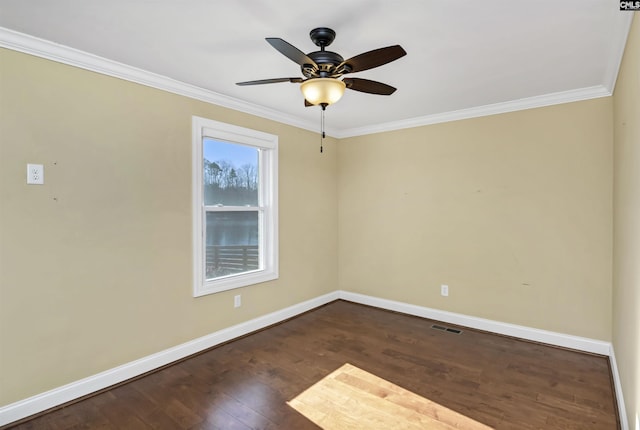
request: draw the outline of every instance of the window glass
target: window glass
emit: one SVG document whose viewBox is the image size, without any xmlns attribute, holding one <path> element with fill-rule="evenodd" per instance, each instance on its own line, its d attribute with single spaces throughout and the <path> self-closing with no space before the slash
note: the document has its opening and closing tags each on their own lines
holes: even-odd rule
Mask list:
<svg viewBox="0 0 640 430">
<path fill-rule="evenodd" d="M 258 206 L 258 148 L 219 141 L 209 138 L 203 138 L 203 161 L 204 197 L 205 205 L 243 206 L 247 205 Z"/>
<path fill-rule="evenodd" d="M 258 211 L 234 212 L 223 211 L 225 212 L 206 212 L 206 278 L 210 279 L 259 269 L 259 215 Z"/>
</svg>

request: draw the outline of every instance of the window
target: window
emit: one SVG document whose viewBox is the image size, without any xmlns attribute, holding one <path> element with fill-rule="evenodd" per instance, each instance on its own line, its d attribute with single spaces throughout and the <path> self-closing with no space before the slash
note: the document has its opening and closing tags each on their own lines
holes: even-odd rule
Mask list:
<svg viewBox="0 0 640 430">
<path fill-rule="evenodd" d="M 194 296 L 201 296 L 270 280 L 278 278 L 277 162 L 278 140 L 277 136 L 194 116 L 193 121 L 193 226 Z"/>
</svg>

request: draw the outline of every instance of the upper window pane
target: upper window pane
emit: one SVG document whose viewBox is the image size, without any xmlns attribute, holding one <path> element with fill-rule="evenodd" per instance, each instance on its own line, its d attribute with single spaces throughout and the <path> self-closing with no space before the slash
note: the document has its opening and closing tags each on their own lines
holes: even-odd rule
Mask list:
<svg viewBox="0 0 640 430">
<path fill-rule="evenodd" d="M 231 206 L 258 206 L 258 161 L 259 157 L 258 148 L 229 143 L 205 137 L 203 141 L 203 155 L 204 203 L 208 206 L 216 205 Z"/>
</svg>

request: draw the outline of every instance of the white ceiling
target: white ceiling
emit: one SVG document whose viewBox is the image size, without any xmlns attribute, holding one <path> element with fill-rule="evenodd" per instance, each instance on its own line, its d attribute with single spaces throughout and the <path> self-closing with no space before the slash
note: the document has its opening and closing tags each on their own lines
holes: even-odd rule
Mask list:
<svg viewBox="0 0 640 430">
<path fill-rule="evenodd" d="M 400 44 L 409 54 L 395 62 L 349 76 L 381 81 L 399 88 L 392 96 L 371 95 L 348 90 L 340 102 L 327 108 L 326 119 L 328 133 L 340 137 L 589 98 L 611 94 L 633 14 L 619 10 L 617 0 L 538 0 L 534 1 L 492 0 L 328 0 L 318 1 L 282 0 L 189 0 L 1 0 L 0 5 L 0 45 L 131 79 L 182 93 L 314 130 L 319 128 L 320 108 L 305 108 L 298 84 L 285 83 L 239 87 L 234 82 L 269 78 L 301 76 L 298 66 L 271 47 L 263 38 L 280 37 L 306 53 L 317 50 L 308 35 L 310 30 L 324 25 L 337 31 L 336 41 L 328 48 L 346 58 L 387 45 Z M 156 74 L 147 76 L 137 68 Z M 55 43 L 43 42 L 30 36 Z"/>
</svg>

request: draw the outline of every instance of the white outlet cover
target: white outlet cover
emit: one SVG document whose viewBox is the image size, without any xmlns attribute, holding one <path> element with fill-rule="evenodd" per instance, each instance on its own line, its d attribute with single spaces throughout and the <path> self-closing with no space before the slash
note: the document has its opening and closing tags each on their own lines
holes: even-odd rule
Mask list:
<svg viewBox="0 0 640 430">
<path fill-rule="evenodd" d="M 449 289 L 448 285 L 443 285 L 445 284 L 441 285 L 441 295 L 444 296 L 448 296 L 449 294 Z"/>
<path fill-rule="evenodd" d="M 35 184 L 40 185 L 44 184 L 44 166 L 40 164 L 27 164 L 27 184 Z"/>
</svg>

